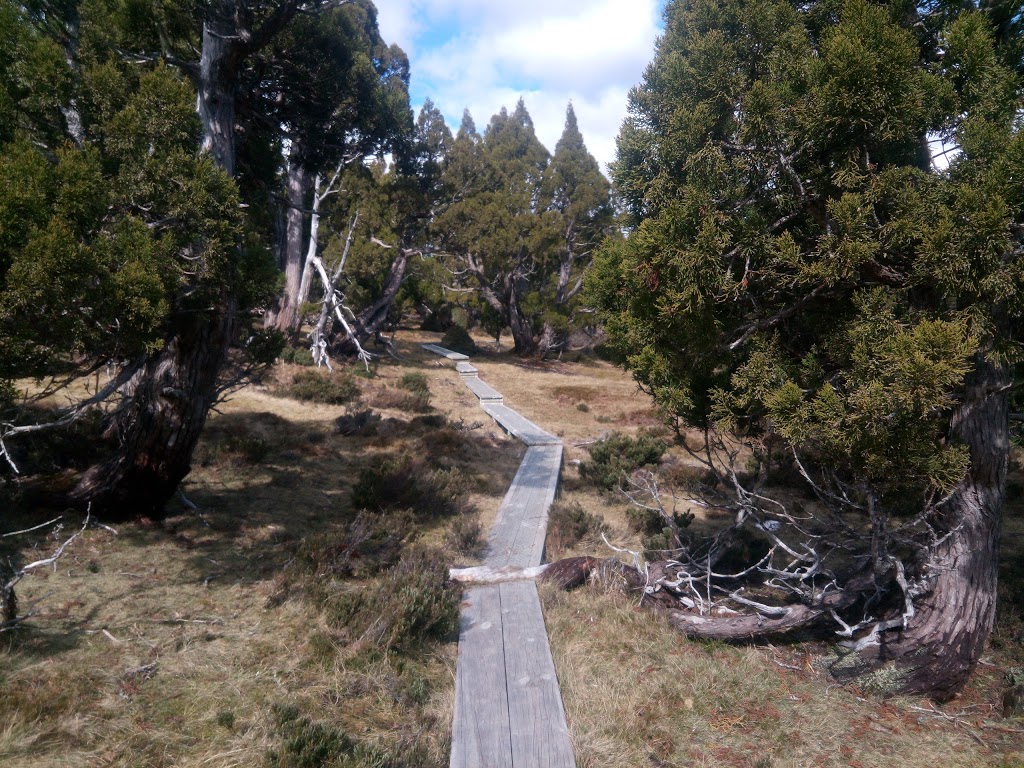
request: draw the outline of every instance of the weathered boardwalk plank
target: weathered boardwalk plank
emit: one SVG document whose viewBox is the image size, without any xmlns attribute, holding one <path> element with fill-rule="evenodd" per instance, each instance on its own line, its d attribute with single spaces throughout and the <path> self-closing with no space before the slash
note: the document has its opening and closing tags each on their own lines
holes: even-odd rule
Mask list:
<svg viewBox="0 0 1024 768">
<path fill-rule="evenodd" d="M 500 584 L 503 621 L 506 678 L 511 737 L 512 765 L 516 768 L 527 766 L 539 768 L 574 768 L 575 762 L 554 666 L 551 655 L 536 585 L 530 581 Z"/>
<path fill-rule="evenodd" d="M 545 431 L 507 406 L 500 404 L 481 403 L 483 409 L 508 432 L 529 446 L 562 444 L 558 438 Z"/>
<path fill-rule="evenodd" d="M 469 589 L 464 593 L 456 677 L 456 696 L 450 768 L 575 768 L 573 752 L 535 584 L 531 582 L 509 582 Z M 479 379 L 476 367 L 461 361 L 456 366 L 461 377 L 480 400 L 481 407 L 514 436 L 530 446 L 503 501 L 490 536 L 486 565 L 496 568 L 529 568 L 542 564 L 548 512 L 557 490 L 563 453 L 562 442 L 503 404 L 501 394 Z M 450 352 L 434 345 L 421 345 L 431 351 L 459 361 Z"/>
<path fill-rule="evenodd" d="M 488 553 L 485 561 L 487 565 L 499 568 L 508 566 L 527 567 L 538 565 L 542 562 L 548 511 L 557 490 L 562 457 L 562 445 L 541 445 L 529 448 L 503 501 L 490 535 Z"/>
<path fill-rule="evenodd" d="M 509 722 L 501 596 L 499 585 L 468 589 L 463 596 L 464 602 L 460 618 L 460 633 L 456 680 L 456 696 L 452 738 L 451 768 L 512 768 L 511 735 Z"/>
<path fill-rule="evenodd" d="M 501 393 L 488 385 L 478 377 L 463 377 L 463 381 L 467 386 L 478 398 L 482 404 L 500 404 L 504 401 Z"/>
<path fill-rule="evenodd" d="M 469 359 L 467 355 L 449 350 L 434 344 L 425 344 L 427 343 L 419 345 L 424 349 L 447 358 L 448 359 L 456 361 L 463 361 Z"/>
</svg>

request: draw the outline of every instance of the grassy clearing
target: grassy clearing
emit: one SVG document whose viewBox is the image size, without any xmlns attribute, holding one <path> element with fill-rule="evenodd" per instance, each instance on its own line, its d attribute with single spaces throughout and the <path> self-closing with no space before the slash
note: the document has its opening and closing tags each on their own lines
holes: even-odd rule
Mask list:
<svg viewBox="0 0 1024 768">
<path fill-rule="evenodd" d="M 444 766 L 448 762 L 456 649 L 450 601 L 437 577 L 445 563 L 472 565 L 524 451 L 479 410 L 476 399 L 446 362 L 418 348 L 439 334 L 404 333 L 395 341 L 404 361 L 381 360 L 370 376 L 355 368 L 342 375 L 358 387 L 358 399 L 338 405 L 284 396 L 306 366 L 281 363 L 263 385 L 245 388 L 212 416 L 184 491 L 201 511 L 180 510 L 162 524 L 138 523 L 88 531 L 53 572 L 36 574 L 18 588 L 23 608 L 40 600 L 30 625 L 0 637 L 0 764 L 7 766 Z M 1024 542 L 1019 496 L 1007 516 L 1001 617 L 985 663 L 965 694 L 937 715 L 914 710 L 931 706 L 919 700 L 880 702 L 836 686 L 812 664 L 821 647 L 738 648 L 689 642 L 626 596 L 598 583 L 572 594 L 543 591 L 546 618 L 579 766 L 595 766 L 980 766 L 1022 765 L 1024 725 L 996 718 L 1003 670 L 1024 664 L 1024 571 L 1017 564 Z M 664 436 L 650 402 L 620 370 L 596 361 L 527 364 L 493 351 L 493 342 L 480 337 L 474 363 L 511 406 L 565 440 L 567 459 L 551 555 L 609 554 L 599 537 L 639 550 L 647 537 L 619 495 L 599 489 L 578 472 L 594 441 L 613 432 Z M 662 463 L 684 484 L 691 467 L 672 446 Z M 16 555 L 29 558 L 54 546 L 45 533 Z M 4 527 L 15 530 L 40 518 L 9 514 Z M 394 467 L 416 483 L 398 487 Z M 695 526 L 716 524 L 697 508 Z"/>
</svg>

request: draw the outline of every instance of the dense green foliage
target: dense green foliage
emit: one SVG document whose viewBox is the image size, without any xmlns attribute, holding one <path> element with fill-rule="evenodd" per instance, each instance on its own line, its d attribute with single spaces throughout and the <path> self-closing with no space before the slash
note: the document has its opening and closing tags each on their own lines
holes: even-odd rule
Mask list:
<svg viewBox="0 0 1024 768">
<path fill-rule="evenodd" d="M 79 61 L 67 62 L 58 43 L 42 32 L 22 6 L 5 2 L 0 9 L 0 46 L 13 60 L 3 71 L 5 97 L 0 104 L 0 212 L 0 381 L 65 372 L 73 359 L 81 370 L 146 354 L 163 346 L 168 314 L 194 312 L 231 289 L 248 305 L 263 299 L 273 284 L 264 248 L 237 249 L 244 223 L 236 187 L 209 158 L 197 155 L 200 127 L 195 112 L 195 92 L 182 76 L 166 66 L 140 67 L 123 63 L 107 45 L 99 28 L 106 24 L 102 3 L 83 4 Z M 81 147 L 65 138 L 69 104 L 79 111 L 83 140 Z"/>
<path fill-rule="evenodd" d="M 634 438 L 619 432 L 614 432 L 597 441 L 589 447 L 590 459 L 581 463 L 579 469 L 581 477 L 593 483 L 603 490 L 611 490 L 620 486 L 633 471 L 643 467 L 657 464 L 667 448 L 666 444 L 658 438 L 648 434 L 641 434 Z"/>
<path fill-rule="evenodd" d="M 565 129 L 552 158 L 536 137 L 530 115 L 521 99 L 512 114 L 503 109 L 492 118 L 482 137 L 467 113 L 449 151 L 442 179 L 449 204 L 434 223 L 435 242 L 470 289 L 477 291 L 489 314 L 489 330 L 499 331 L 502 326 L 510 327 L 519 354 L 560 350 L 572 325 L 583 274 L 590 266 L 594 245 L 609 232 L 612 221 L 609 186 L 583 142 L 571 104 L 568 109 Z"/>
<path fill-rule="evenodd" d="M 894 506 L 954 487 L 967 469 L 966 449 L 946 441 L 950 410 L 978 354 L 1003 363 L 1016 361 L 1021 314 L 1024 138 L 1019 123 L 1021 81 L 1002 60 L 1005 53 L 984 11 L 862 2 L 820 2 L 799 11 L 786 2 L 696 1 L 669 4 L 666 33 L 642 85 L 631 94 L 631 117 L 623 127 L 614 174 L 633 228 L 628 241 L 606 245 L 589 289 L 603 309 L 609 334 L 637 377 L 670 412 L 690 422 L 747 434 L 773 431 L 857 485 L 866 483 Z M 934 167 L 928 154 L 937 136 L 958 147 L 945 171 Z"/>
</svg>

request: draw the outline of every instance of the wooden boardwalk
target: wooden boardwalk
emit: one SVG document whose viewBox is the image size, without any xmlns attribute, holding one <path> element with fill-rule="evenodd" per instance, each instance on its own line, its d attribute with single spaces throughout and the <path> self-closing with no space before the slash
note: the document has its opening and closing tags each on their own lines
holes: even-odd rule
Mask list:
<svg viewBox="0 0 1024 768">
<path fill-rule="evenodd" d="M 561 441 L 557 438 L 523 417 L 515 411 L 502 404 L 481 402 L 484 410 L 509 433 L 529 446 L 550 445 L 561 445 Z"/>
<path fill-rule="evenodd" d="M 575 768 L 575 761 L 536 587 L 532 581 L 521 581 L 469 588 L 463 595 L 456 679 L 456 695 L 450 768 Z M 530 446 L 504 499 L 489 538 L 486 566 L 496 567 L 533 567 L 542 563 L 548 511 L 557 489 L 562 461 L 562 442 L 500 402 L 501 395 L 478 379 L 476 368 L 461 362 L 456 365 L 464 381 L 480 398 L 481 407 L 510 433 Z M 430 344 L 422 347 L 453 360 L 448 350 Z"/>
<path fill-rule="evenodd" d="M 509 566 L 528 567 L 542 564 L 548 511 L 556 493 L 562 458 L 562 444 L 530 446 L 504 499 L 490 533 L 486 565 L 498 568 Z"/>
<path fill-rule="evenodd" d="M 533 582 L 514 582 L 468 589 L 465 594 L 461 619 L 450 768 L 575 768 L 574 759 L 536 587 Z"/>
</svg>

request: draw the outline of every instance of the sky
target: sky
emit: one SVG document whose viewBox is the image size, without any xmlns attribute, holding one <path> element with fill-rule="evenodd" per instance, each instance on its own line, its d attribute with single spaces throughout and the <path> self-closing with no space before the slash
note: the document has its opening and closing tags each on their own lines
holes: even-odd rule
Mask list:
<svg viewBox="0 0 1024 768">
<path fill-rule="evenodd" d="M 464 109 L 468 107 L 480 133 L 503 105 L 511 112 L 521 96 L 533 120 L 538 137 L 552 153 L 564 126 L 566 107 L 571 100 L 587 147 L 605 170 L 615 155 L 615 139 L 626 113 L 628 90 L 641 81 L 644 69 L 653 57 L 655 40 L 662 26 L 661 13 L 665 0 L 375 0 L 381 34 L 388 43 L 396 43 L 410 56 L 410 97 L 416 114 L 427 97 L 440 109 L 453 132 L 458 129 Z"/>
</svg>

